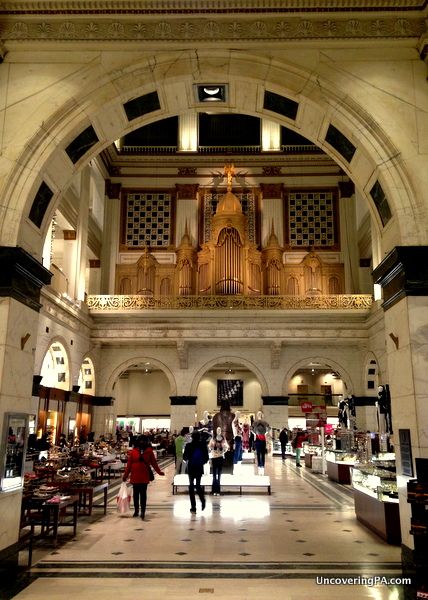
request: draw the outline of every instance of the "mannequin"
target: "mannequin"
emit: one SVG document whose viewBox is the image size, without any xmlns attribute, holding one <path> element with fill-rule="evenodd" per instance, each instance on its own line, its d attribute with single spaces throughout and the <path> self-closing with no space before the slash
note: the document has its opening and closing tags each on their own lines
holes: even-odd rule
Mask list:
<svg viewBox="0 0 428 600">
<path fill-rule="evenodd" d="M 209 442 L 209 449 L 211 453 L 212 473 L 213 477 L 212 484 L 212 495 L 216 496 L 220 496 L 221 487 L 220 483 L 224 460 L 224 455 L 228 449 L 228 445 L 226 440 L 222 433 L 221 427 L 217 426 L 216 433 Z"/>
<path fill-rule="evenodd" d="M 348 395 L 347 400 L 347 401 L 349 412 L 350 429 L 354 430 L 354 432 L 357 428 L 356 423 L 356 412 L 354 396 L 352 395 Z"/>
<path fill-rule="evenodd" d="M 338 407 L 338 413 L 339 427 L 344 427 L 342 428 L 348 429 L 349 417 L 349 408 L 347 400 L 346 400 L 342 398 L 339 402 Z"/>
<path fill-rule="evenodd" d="M 240 416 L 240 412 L 236 410 L 235 418 L 232 423 L 232 427 L 234 439 L 234 454 L 233 456 L 234 472 L 236 472 L 238 466 L 242 465 L 242 439 L 243 427 L 240 422 L 239 418 Z"/>
<path fill-rule="evenodd" d="M 250 434 L 251 432 L 248 417 L 245 417 L 245 419 L 242 428 L 242 451 L 245 452 L 249 452 L 250 450 Z"/>
<path fill-rule="evenodd" d="M 391 416 L 391 402 L 389 390 L 389 385 L 378 385 L 378 399 L 376 403 L 378 421 L 379 429 L 379 433 L 393 433 L 392 427 Z"/>
<path fill-rule="evenodd" d="M 259 475 L 264 475 L 264 471 L 265 461 L 267 436 L 268 436 L 270 430 L 270 426 L 264 419 L 263 413 L 260 410 L 257 414 L 256 420 L 253 424 L 253 431 L 256 437 L 255 444 L 258 472 Z"/>
<path fill-rule="evenodd" d="M 231 410 L 229 401 L 223 400 L 220 406 L 220 411 L 213 416 L 213 430 L 216 431 L 217 427 L 221 427 L 222 434 L 225 438 L 228 445 L 228 451 L 225 453 L 223 467 L 223 472 L 232 473 L 233 469 L 233 434 L 232 423 L 236 415 Z"/>
</svg>

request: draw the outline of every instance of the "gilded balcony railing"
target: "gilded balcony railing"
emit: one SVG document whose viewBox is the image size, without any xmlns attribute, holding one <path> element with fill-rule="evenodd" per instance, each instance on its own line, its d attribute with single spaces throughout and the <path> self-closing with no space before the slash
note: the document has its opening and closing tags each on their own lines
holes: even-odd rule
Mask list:
<svg viewBox="0 0 428 600">
<path fill-rule="evenodd" d="M 235 295 L 213 296 L 206 295 L 196 296 L 156 296 L 130 295 L 91 295 L 87 297 L 87 305 L 89 310 L 93 312 L 109 311 L 168 310 L 186 309 L 201 310 L 226 309 L 251 310 L 368 310 L 374 301 L 372 295 L 358 294 L 347 295 L 288 296 L 251 296 Z"/>
</svg>

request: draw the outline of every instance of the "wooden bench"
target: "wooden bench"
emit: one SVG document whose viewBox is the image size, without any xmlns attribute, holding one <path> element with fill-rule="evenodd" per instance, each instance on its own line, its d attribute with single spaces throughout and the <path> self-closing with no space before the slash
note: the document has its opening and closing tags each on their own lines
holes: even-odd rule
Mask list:
<svg viewBox="0 0 428 600">
<path fill-rule="evenodd" d="M 231 491 L 238 489 L 241 496 L 243 490 L 253 490 L 266 489 L 267 493 L 271 496 L 271 486 L 270 477 L 266 475 L 244 474 L 235 475 L 229 474 L 222 474 L 220 483 L 222 491 L 226 490 Z M 179 487 L 183 487 L 188 488 L 189 483 L 188 474 L 176 474 L 172 483 L 173 489 L 173 494 L 177 493 Z M 204 474 L 201 479 L 201 483 L 202 487 L 212 489 L 212 475 L 208 475 Z"/>
</svg>

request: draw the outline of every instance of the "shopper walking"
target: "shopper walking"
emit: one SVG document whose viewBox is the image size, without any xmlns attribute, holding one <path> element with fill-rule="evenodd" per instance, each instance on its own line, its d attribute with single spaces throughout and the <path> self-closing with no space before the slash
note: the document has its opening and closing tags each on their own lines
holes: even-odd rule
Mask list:
<svg viewBox="0 0 428 600">
<path fill-rule="evenodd" d="M 190 512 L 196 513 L 196 505 L 195 490 L 201 502 L 201 507 L 204 511 L 206 502 L 203 488 L 201 486 L 201 480 L 204 469 L 204 464 L 209 460 L 207 444 L 201 440 L 200 434 L 198 430 L 194 430 L 192 433 L 192 440 L 184 446 L 183 460 L 187 462 L 187 469 L 189 480 L 189 496 L 191 505 Z"/>
<path fill-rule="evenodd" d="M 124 475 L 122 481 L 126 481 L 130 475 L 130 482 L 133 486 L 134 518 L 140 514 L 144 521 L 147 501 L 147 486 L 153 478 L 152 468 L 161 476 L 165 475 L 158 465 L 156 458 L 149 439 L 147 436 L 143 435 L 137 438 L 135 445 L 130 453 Z"/>
<path fill-rule="evenodd" d="M 280 443 L 281 447 L 281 452 L 282 460 L 285 460 L 286 456 L 286 446 L 288 442 L 288 432 L 286 427 L 285 427 L 280 431 L 279 438 Z"/>
</svg>

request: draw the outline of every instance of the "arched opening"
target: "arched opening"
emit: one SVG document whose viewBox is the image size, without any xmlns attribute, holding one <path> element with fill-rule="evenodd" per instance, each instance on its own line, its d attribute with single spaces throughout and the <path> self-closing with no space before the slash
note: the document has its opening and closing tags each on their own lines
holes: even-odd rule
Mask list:
<svg viewBox="0 0 428 600">
<path fill-rule="evenodd" d="M 40 373 L 42 377 L 42 382 L 43 386 L 67 390 L 70 388 L 70 377 L 68 360 L 68 356 L 64 346 L 61 342 L 53 342 L 50 346 L 44 357 Z"/>
<path fill-rule="evenodd" d="M 170 430 L 171 418 L 170 405 L 171 387 L 168 377 L 156 361 L 147 359 L 125 367 L 115 380 L 114 387 L 115 404 L 117 417 L 116 424 L 116 435 L 128 438 L 130 433 L 135 434 L 160 430 Z"/>
<path fill-rule="evenodd" d="M 83 361 L 79 372 L 78 385 L 81 392 L 88 395 L 95 395 L 95 371 L 93 362 L 90 357 L 86 357 Z"/>
</svg>

